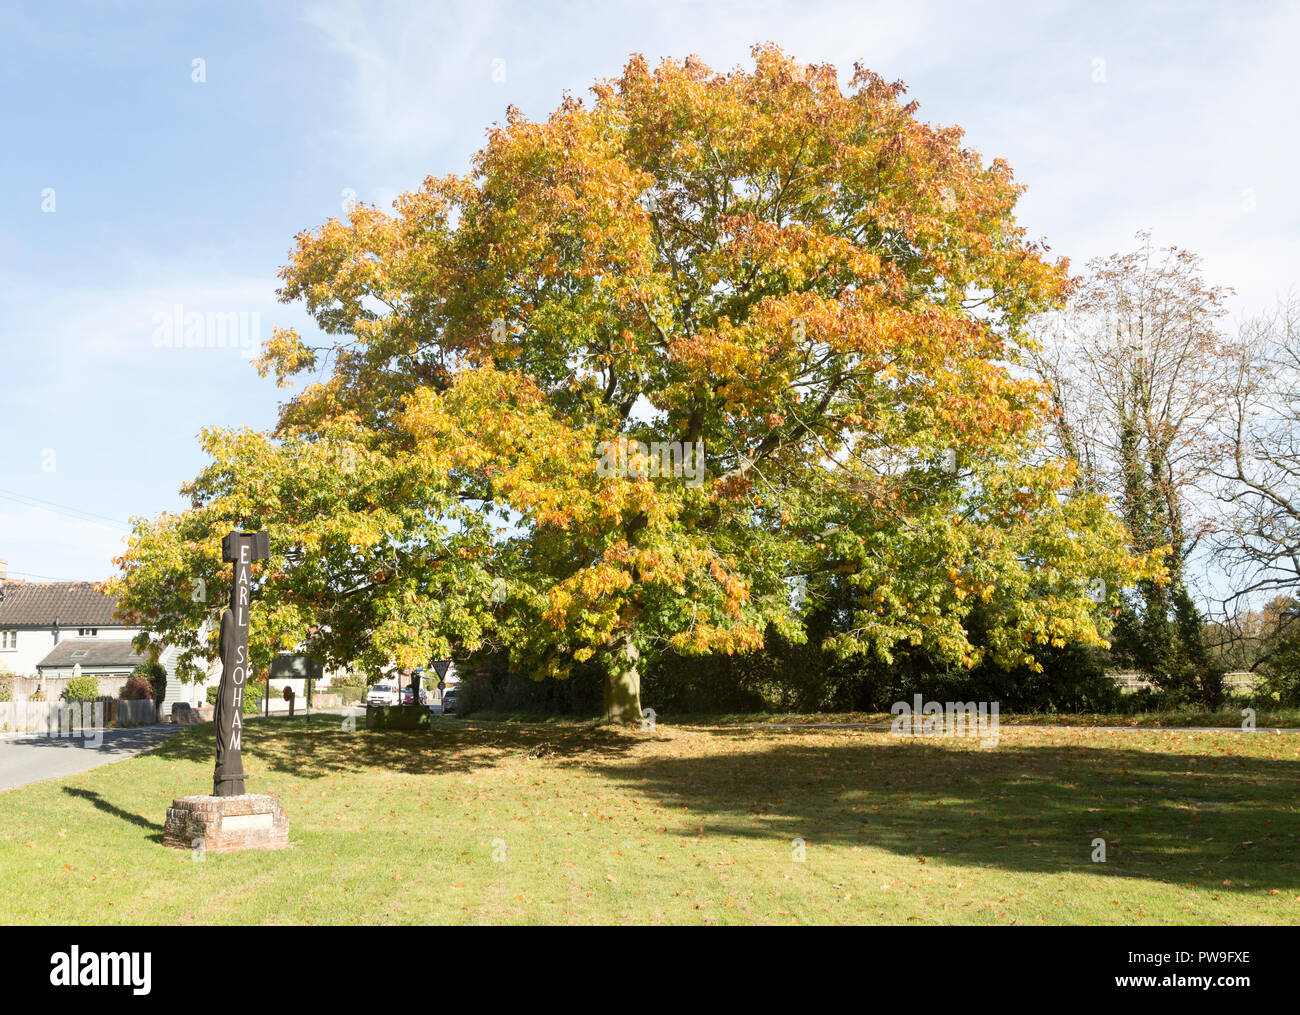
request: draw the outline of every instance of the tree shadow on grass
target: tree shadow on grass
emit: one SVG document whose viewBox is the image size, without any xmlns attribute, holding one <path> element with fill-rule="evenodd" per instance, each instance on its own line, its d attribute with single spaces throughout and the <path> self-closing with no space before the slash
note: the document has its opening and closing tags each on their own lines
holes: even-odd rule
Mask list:
<svg viewBox="0 0 1300 1015">
<path fill-rule="evenodd" d="M 591 725 L 543 727 L 508 724 L 475 725 L 456 721 L 437 722 L 427 731 L 368 731 L 361 727 L 347 732 L 338 717 L 314 717 L 310 720 L 262 720 L 244 725 L 242 753 L 245 771 L 259 768 L 309 779 L 379 770 L 414 775 L 465 773 L 491 767 L 506 759 L 562 759 L 579 757 L 609 761 L 658 738 Z M 212 724 L 206 724 L 159 747 L 152 755 L 161 759 L 213 763 L 215 748 Z"/>
<path fill-rule="evenodd" d="M 110 802 L 97 792 L 78 787 L 65 786 L 61 789 L 67 795 L 85 800 L 98 809 L 116 818 L 149 830 L 153 833 L 148 838 L 155 842 L 162 842 L 163 832 L 161 826 L 138 814 L 126 810 Z"/>
<path fill-rule="evenodd" d="M 814 845 L 879 847 L 895 853 L 1024 872 L 1081 872 L 1180 882 L 1213 881 L 1217 890 L 1296 889 L 1300 884 L 1300 810 L 1296 801 L 1300 762 L 1252 757 L 1157 752 L 1076 745 L 1003 745 L 994 750 L 960 749 L 866 734 L 826 746 L 758 740 L 751 748 L 728 731 L 718 752 L 599 765 L 596 770 L 613 782 L 683 813 L 691 835 L 702 824 L 706 834 L 791 840 L 798 837 Z M 1106 862 L 1093 862 L 1094 839 L 1106 840 Z"/>
</svg>

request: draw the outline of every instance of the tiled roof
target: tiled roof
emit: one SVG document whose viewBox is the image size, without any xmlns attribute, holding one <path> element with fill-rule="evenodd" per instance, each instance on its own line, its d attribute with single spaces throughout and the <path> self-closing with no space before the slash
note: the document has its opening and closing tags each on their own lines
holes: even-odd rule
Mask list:
<svg viewBox="0 0 1300 1015">
<path fill-rule="evenodd" d="M 51 652 L 38 663 L 38 667 L 50 667 L 57 666 L 70 667 L 78 663 L 85 667 L 120 666 L 133 666 L 146 659 L 133 650 L 130 640 L 122 638 L 114 639 L 90 637 L 63 639 Z"/>
<path fill-rule="evenodd" d="M 52 583 L 0 582 L 0 590 L 4 595 L 0 605 L 0 628 L 8 626 L 52 626 L 57 616 L 61 627 L 99 626 L 121 626 L 121 622 L 113 619 L 111 614 L 116 602 L 114 598 L 100 593 L 92 582 L 62 582 Z"/>
</svg>

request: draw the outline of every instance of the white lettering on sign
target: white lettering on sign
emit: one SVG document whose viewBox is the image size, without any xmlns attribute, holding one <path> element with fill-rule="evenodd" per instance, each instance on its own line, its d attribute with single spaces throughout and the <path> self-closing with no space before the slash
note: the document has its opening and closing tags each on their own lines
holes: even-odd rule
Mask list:
<svg viewBox="0 0 1300 1015">
<path fill-rule="evenodd" d="M 250 602 L 250 572 L 247 561 L 250 548 L 245 542 L 240 548 L 240 561 L 236 567 L 235 580 L 234 612 L 236 625 L 241 628 L 248 627 L 248 610 Z"/>
</svg>

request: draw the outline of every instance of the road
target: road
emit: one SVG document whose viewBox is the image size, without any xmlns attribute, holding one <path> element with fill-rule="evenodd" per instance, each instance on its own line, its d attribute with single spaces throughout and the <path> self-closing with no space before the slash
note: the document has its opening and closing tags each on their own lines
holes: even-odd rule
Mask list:
<svg viewBox="0 0 1300 1015">
<path fill-rule="evenodd" d="M 93 731 L 99 742 L 78 737 L 54 737 L 38 734 L 7 734 L 0 736 L 0 791 L 40 781 L 79 773 L 106 764 L 126 759 L 157 746 L 187 727 L 182 725 L 159 725 L 153 726 Z"/>
</svg>

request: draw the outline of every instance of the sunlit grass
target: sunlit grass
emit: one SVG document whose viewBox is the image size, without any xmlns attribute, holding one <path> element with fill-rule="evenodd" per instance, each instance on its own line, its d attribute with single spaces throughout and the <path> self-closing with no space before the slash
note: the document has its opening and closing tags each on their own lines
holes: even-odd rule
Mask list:
<svg viewBox="0 0 1300 1015">
<path fill-rule="evenodd" d="M 1300 735 L 1054 730 L 1002 726 L 998 748 L 984 751 L 970 740 L 903 739 L 875 730 L 789 730 L 660 724 L 654 732 L 614 731 L 571 722 L 536 725 L 442 720 L 431 733 L 345 732 L 337 717 L 257 721 L 245 727 L 249 791 L 278 794 L 289 813 L 291 846 L 287 851 L 193 856 L 161 847 L 161 826 L 169 799 L 211 787 L 212 727 L 188 729 L 152 754 L 75 776 L 0 794 L 0 923 L 499 923 L 793 923 L 1133 923 L 1300 922 Z M 1097 838 L 1106 839 L 1107 862 L 1092 862 Z"/>
</svg>

